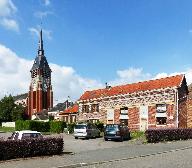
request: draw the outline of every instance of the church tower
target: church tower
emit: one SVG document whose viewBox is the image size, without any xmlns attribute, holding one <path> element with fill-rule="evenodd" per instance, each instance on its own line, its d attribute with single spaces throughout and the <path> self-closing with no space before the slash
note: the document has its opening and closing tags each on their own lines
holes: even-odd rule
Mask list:
<svg viewBox="0 0 192 168">
<path fill-rule="evenodd" d="M 28 115 L 30 119 L 33 116 L 31 115 L 37 114 L 45 110 L 48 110 L 53 107 L 53 94 L 51 82 L 51 70 L 44 54 L 43 44 L 42 33 L 42 29 L 40 32 L 39 42 L 38 53 L 36 57 L 33 65 L 30 71 L 31 73 L 31 81 L 29 89 L 27 104 L 28 104 Z"/>
</svg>

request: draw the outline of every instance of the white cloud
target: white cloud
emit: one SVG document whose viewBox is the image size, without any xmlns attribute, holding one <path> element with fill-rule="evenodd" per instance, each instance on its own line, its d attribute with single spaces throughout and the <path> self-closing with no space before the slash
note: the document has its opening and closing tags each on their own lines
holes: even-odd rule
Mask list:
<svg viewBox="0 0 192 168">
<path fill-rule="evenodd" d="M 34 37 L 34 35 L 38 37 L 39 37 L 39 32 L 41 28 L 40 27 L 40 26 L 35 27 L 37 28 L 33 27 L 32 27 L 28 29 L 32 36 L 33 35 Z M 44 29 L 42 30 L 43 32 L 43 36 L 50 40 L 51 38 L 52 40 L 52 34 L 51 36 L 52 32 L 51 30 Z"/>
<path fill-rule="evenodd" d="M 43 0 L 44 2 L 45 7 L 46 6 L 50 5 L 50 0 Z"/>
<path fill-rule="evenodd" d="M 146 80 L 155 79 L 163 78 L 171 76 L 174 76 L 180 74 L 184 74 L 186 78 L 186 80 L 188 85 L 192 83 L 192 68 L 186 69 L 186 70 L 181 72 L 177 72 L 169 73 L 169 74 L 164 72 L 156 74 L 157 75 L 151 75 L 153 74 L 143 72 L 143 69 L 141 68 L 128 68 L 130 69 L 123 70 L 119 70 L 117 71 L 117 75 L 118 77 L 114 80 L 109 82 L 109 84 L 113 86 L 118 85 L 132 83 L 138 82 Z"/>
<path fill-rule="evenodd" d="M 1 98 L 6 94 L 11 94 L 15 95 L 28 92 L 30 81 L 30 70 L 32 66 L 33 62 L 33 60 L 27 60 L 22 58 L 18 56 L 12 51 L 8 48 L 3 45 L 0 44 L 0 98 Z M 77 100 L 84 91 L 87 90 L 96 89 L 94 88 L 102 87 L 102 84 L 98 81 L 91 79 L 85 78 L 81 76 L 71 67 L 65 67 L 50 63 L 50 66 L 52 70 L 52 82 L 54 94 L 54 100 L 58 99 L 58 103 L 63 101 L 68 97 L 66 96 L 70 96 L 72 100 Z"/>
<path fill-rule="evenodd" d="M 182 72 L 176 72 L 168 74 L 169 73 L 159 73 L 152 79 L 157 79 L 166 77 L 173 76 L 180 74 L 184 74 L 186 78 L 187 83 L 188 85 L 192 83 L 192 68 L 188 68 L 188 69 Z"/>
<path fill-rule="evenodd" d="M 6 94 L 10 94 L 15 95 L 28 92 L 29 88 L 30 80 L 30 70 L 32 66 L 34 60 L 27 60 L 18 56 L 12 50 L 1 44 L 0 45 L 0 99 Z M 52 70 L 52 82 L 54 94 L 54 100 L 58 100 L 56 103 L 64 101 L 69 95 L 72 100 L 77 100 L 81 95 L 84 91 L 89 90 L 103 88 L 104 86 L 100 81 L 83 77 L 81 76 L 71 67 L 60 66 L 56 64 L 50 63 L 50 66 Z M 164 77 L 177 74 L 177 73 L 168 74 L 164 73 L 158 74 L 154 76 L 148 73 L 143 72 L 142 68 L 130 68 L 126 70 L 117 71 L 118 77 L 114 80 L 109 83 L 115 85 L 131 83 L 150 79 L 160 77 Z M 187 83 L 189 84 L 192 83 L 192 68 L 180 73 L 186 74 Z"/>
<path fill-rule="evenodd" d="M 11 19 L 3 18 L 0 22 L 0 24 L 6 28 L 6 29 L 13 30 L 17 32 L 19 32 L 19 26 L 17 22 L 15 20 Z"/>
<path fill-rule="evenodd" d="M 136 82 L 150 79 L 152 78 L 152 75 L 148 73 L 144 73 L 142 68 L 132 68 L 131 66 L 131 68 L 124 70 L 118 70 L 117 73 L 117 78 L 114 80 L 109 82 L 109 84 L 114 86 L 115 85 L 124 84 Z"/>
<path fill-rule="evenodd" d="M 17 10 L 16 6 L 13 4 L 11 0 L 0 0 L 0 15 L 1 17 L 5 17 L 10 16 L 16 12 Z"/>
<path fill-rule="evenodd" d="M 43 11 L 37 11 L 39 12 L 35 12 L 34 15 L 35 17 L 43 19 L 41 18 L 46 17 L 49 15 L 53 14 L 53 12 L 47 11 L 41 12 Z"/>
<path fill-rule="evenodd" d="M 13 19 L 13 17 L 15 13 L 17 10 L 16 6 L 15 6 L 11 0 L 0 0 L 0 24 L 5 28 L 9 30 L 12 30 L 18 32 L 19 30 L 19 26 L 16 20 Z"/>
</svg>

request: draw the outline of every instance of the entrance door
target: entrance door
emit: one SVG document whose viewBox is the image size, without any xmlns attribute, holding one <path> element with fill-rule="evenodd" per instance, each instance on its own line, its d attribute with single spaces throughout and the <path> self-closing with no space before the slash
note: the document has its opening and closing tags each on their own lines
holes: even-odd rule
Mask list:
<svg viewBox="0 0 192 168">
<path fill-rule="evenodd" d="M 144 131 L 148 129 L 148 106 L 140 106 L 140 131 Z"/>
</svg>

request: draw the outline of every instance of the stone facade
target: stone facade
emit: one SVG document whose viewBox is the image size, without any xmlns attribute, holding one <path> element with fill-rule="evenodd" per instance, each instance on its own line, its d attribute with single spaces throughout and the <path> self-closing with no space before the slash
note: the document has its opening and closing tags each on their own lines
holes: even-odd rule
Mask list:
<svg viewBox="0 0 192 168">
<path fill-rule="evenodd" d="M 120 123 L 127 124 L 130 130 L 145 130 L 149 128 L 160 128 L 171 127 L 175 128 L 179 127 L 186 128 L 189 124 L 188 122 L 192 120 L 192 115 L 190 120 L 187 116 L 187 97 L 188 91 L 184 75 L 177 75 L 177 76 L 142 82 L 134 84 L 130 84 L 121 86 L 111 87 L 94 91 L 90 91 L 81 96 L 80 100 L 78 101 L 79 105 L 79 110 L 78 121 L 87 120 L 100 121 L 106 124 L 111 123 Z M 92 105 L 96 105 L 97 103 L 99 111 L 91 111 Z M 88 106 L 87 111 L 85 110 L 84 106 Z M 132 88 L 131 93 L 129 88 Z"/>
</svg>

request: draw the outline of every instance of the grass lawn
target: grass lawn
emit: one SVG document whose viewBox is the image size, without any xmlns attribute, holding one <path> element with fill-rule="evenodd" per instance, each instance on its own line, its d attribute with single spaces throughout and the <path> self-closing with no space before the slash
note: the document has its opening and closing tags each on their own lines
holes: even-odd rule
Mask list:
<svg viewBox="0 0 192 168">
<path fill-rule="evenodd" d="M 15 131 L 15 128 L 13 127 L 0 127 L 0 131 L 3 132 L 11 132 Z"/>
</svg>

